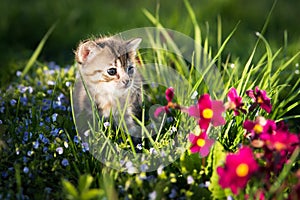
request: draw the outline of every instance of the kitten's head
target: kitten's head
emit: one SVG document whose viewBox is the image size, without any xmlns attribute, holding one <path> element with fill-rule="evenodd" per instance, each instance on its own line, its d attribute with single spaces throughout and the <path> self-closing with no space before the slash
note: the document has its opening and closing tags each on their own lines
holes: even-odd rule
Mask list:
<svg viewBox="0 0 300 200">
<path fill-rule="evenodd" d="M 76 61 L 80 64 L 79 68 L 88 86 L 95 91 L 100 91 L 104 93 L 116 95 L 116 96 L 123 95 L 134 83 L 134 79 L 136 75 L 135 62 L 135 58 L 137 49 L 142 39 L 138 38 L 125 41 L 117 38 L 109 37 L 107 38 L 102 38 L 94 40 L 89 40 L 81 43 L 75 52 L 76 56 Z"/>
</svg>

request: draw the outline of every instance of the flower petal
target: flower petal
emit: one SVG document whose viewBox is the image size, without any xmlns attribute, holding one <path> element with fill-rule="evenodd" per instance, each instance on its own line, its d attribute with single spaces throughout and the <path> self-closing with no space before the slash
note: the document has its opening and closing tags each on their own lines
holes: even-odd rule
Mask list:
<svg viewBox="0 0 300 200">
<path fill-rule="evenodd" d="M 191 153 L 195 153 L 199 152 L 200 148 L 199 146 L 195 145 L 191 146 L 190 149 Z"/>
<path fill-rule="evenodd" d="M 202 94 L 198 100 L 198 107 L 200 110 L 201 111 L 202 111 L 206 108 L 210 108 L 211 110 L 212 105 L 210 96 L 208 95 L 210 94 L 203 94 L 203 96 Z"/>
<path fill-rule="evenodd" d="M 234 102 L 236 97 L 238 97 L 237 92 L 235 88 L 231 88 L 228 93 L 228 98 L 229 100 Z"/>
<path fill-rule="evenodd" d="M 200 118 L 200 113 L 199 109 L 197 105 L 192 105 L 194 106 L 190 106 L 187 111 L 188 111 L 188 113 L 191 117 Z"/>
<path fill-rule="evenodd" d="M 255 98 L 254 91 L 252 90 L 247 90 L 246 92 L 247 96 L 248 96 L 256 101 L 256 96 Z"/>
<path fill-rule="evenodd" d="M 203 146 L 200 150 L 200 152 L 199 152 L 202 157 L 206 157 L 209 153 L 211 148 L 215 141 L 216 140 L 210 139 L 206 139 L 205 142 L 205 146 Z"/>
<path fill-rule="evenodd" d="M 211 120 L 209 119 L 203 119 L 205 118 L 201 119 L 198 121 L 198 123 L 201 129 L 203 129 L 205 132 L 208 128 Z"/>
<path fill-rule="evenodd" d="M 174 88 L 170 87 L 166 90 L 165 94 L 167 101 L 170 102 L 173 100 L 174 94 Z"/>
<path fill-rule="evenodd" d="M 212 122 L 213 126 L 218 126 L 223 125 L 225 124 L 225 120 L 222 115 L 222 114 L 225 110 L 225 108 L 222 102 L 223 101 L 212 101 L 212 107 L 213 113 Z"/>
<path fill-rule="evenodd" d="M 268 101 L 264 101 L 264 103 L 260 104 L 260 107 L 268 113 L 270 113 L 272 109 L 272 104 L 271 106 L 270 100 L 266 100 Z"/>
<path fill-rule="evenodd" d="M 156 109 L 154 112 L 154 117 L 157 118 L 159 118 L 157 117 L 161 114 L 159 113 L 166 112 L 168 108 L 165 107 L 167 106 L 161 106 L 157 108 Z"/>
</svg>

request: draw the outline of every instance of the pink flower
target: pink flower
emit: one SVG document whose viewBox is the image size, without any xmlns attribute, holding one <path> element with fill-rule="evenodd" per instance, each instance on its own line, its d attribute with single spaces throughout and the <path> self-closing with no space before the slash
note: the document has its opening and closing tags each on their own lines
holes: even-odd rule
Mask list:
<svg viewBox="0 0 300 200">
<path fill-rule="evenodd" d="M 267 95 L 265 90 L 260 90 L 256 85 L 255 90 L 250 90 L 246 91 L 246 93 L 249 97 L 253 99 L 255 103 L 251 106 L 250 110 L 255 108 L 258 105 L 267 112 L 270 113 L 272 109 L 272 106 L 270 102 L 270 98 Z"/>
<path fill-rule="evenodd" d="M 239 190 L 244 188 L 251 177 L 258 169 L 258 165 L 255 159 L 254 158 L 251 148 L 247 147 L 243 147 L 235 154 L 231 154 L 227 155 L 224 167 L 219 167 L 217 168 L 217 172 L 219 176 L 219 182 L 220 186 L 224 189 L 229 187 L 234 194 L 237 194 Z"/>
<path fill-rule="evenodd" d="M 274 150 L 279 152 L 284 151 L 291 153 L 293 152 L 297 145 L 298 147 L 299 143 L 299 138 L 298 136 L 287 131 L 284 131 L 284 129 L 277 129 L 277 130 L 272 133 L 273 134 L 267 133 L 265 133 L 260 136 L 260 139 L 265 142 L 266 146 L 271 150 Z"/>
<path fill-rule="evenodd" d="M 276 129 L 276 124 L 274 121 L 270 120 L 266 120 L 264 117 L 258 116 L 254 122 L 249 120 L 246 120 L 243 125 L 244 128 L 250 133 L 251 133 L 252 138 L 255 138 L 260 134 L 268 132 L 271 133 Z"/>
<path fill-rule="evenodd" d="M 192 144 L 190 148 L 191 153 L 199 153 L 201 157 L 206 157 L 209 153 L 211 146 L 214 144 L 215 140 L 211 139 L 209 139 L 206 133 L 207 132 L 203 132 L 198 135 L 198 136 L 192 133 L 189 134 L 189 140 L 191 143 Z"/>
<path fill-rule="evenodd" d="M 225 110 L 223 103 L 220 101 L 212 101 L 209 95 L 207 94 L 203 94 L 205 95 L 201 95 L 199 99 L 197 104 L 192 106 L 187 109 L 187 111 L 190 116 L 194 117 L 199 120 L 199 125 L 202 130 L 206 131 L 208 128 L 210 123 L 212 123 L 214 127 L 215 126 L 225 125 L 225 120 L 222 115 L 222 114 Z"/>
<path fill-rule="evenodd" d="M 164 106 L 161 106 L 157 108 L 156 109 L 154 112 L 154 116 L 157 118 L 160 114 L 160 113 L 164 112 L 168 113 L 170 112 L 170 108 L 180 109 L 180 106 L 177 104 L 172 102 L 172 101 L 174 97 L 174 88 L 171 87 L 167 89 L 165 93 L 166 100 L 168 101 L 168 104 Z"/>
<path fill-rule="evenodd" d="M 237 92 L 235 88 L 231 88 L 228 93 L 228 102 L 226 104 L 226 109 L 230 109 L 234 111 L 234 115 L 237 116 L 241 113 L 240 112 L 244 113 L 245 115 L 246 111 L 243 107 L 244 105 L 244 103 L 242 101 L 242 97 L 238 96 Z"/>
</svg>

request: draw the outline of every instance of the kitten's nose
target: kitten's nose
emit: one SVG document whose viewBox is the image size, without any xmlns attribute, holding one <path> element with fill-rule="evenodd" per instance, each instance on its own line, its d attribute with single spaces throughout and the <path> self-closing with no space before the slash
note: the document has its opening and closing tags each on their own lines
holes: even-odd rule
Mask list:
<svg viewBox="0 0 300 200">
<path fill-rule="evenodd" d="M 129 83 L 129 79 L 126 79 L 122 80 L 122 82 L 126 87 Z"/>
</svg>

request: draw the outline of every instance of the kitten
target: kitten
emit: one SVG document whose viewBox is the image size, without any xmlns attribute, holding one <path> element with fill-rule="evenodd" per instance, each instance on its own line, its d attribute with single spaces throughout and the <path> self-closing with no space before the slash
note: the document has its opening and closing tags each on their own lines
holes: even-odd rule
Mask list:
<svg viewBox="0 0 300 200">
<path fill-rule="evenodd" d="M 140 38 L 131 39 L 126 41 L 119 38 L 111 37 L 104 37 L 92 40 L 90 40 L 80 43 L 75 53 L 77 63 L 83 82 L 78 75 L 75 86 L 74 97 L 74 110 L 76 115 L 77 125 L 81 132 L 83 129 L 88 130 L 87 121 L 91 122 L 92 112 L 90 101 L 86 92 L 85 87 L 88 89 L 90 96 L 99 112 L 100 118 L 103 118 L 108 121 L 112 113 L 114 122 L 118 126 L 122 117 L 125 121 L 128 131 L 132 136 L 139 137 L 139 128 L 136 124 L 132 116 L 133 115 L 137 116 L 141 110 L 140 83 L 140 76 L 137 71 L 135 65 L 135 58 L 138 47 L 141 42 Z"/>
</svg>

